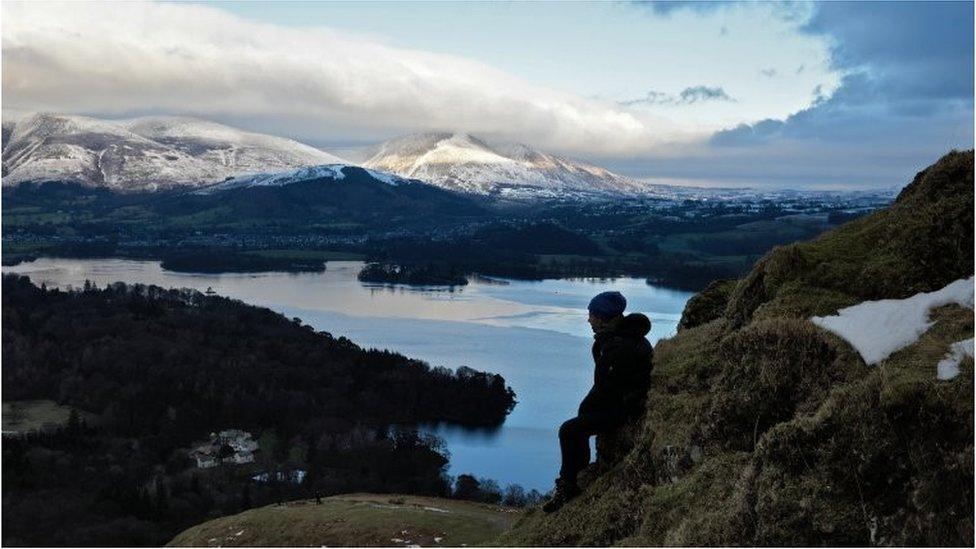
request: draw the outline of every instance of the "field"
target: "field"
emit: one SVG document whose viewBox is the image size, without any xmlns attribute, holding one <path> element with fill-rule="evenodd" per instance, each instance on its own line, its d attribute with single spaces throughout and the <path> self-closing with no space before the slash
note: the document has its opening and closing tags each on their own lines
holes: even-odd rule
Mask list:
<svg viewBox="0 0 976 549">
<path fill-rule="evenodd" d="M 213 520 L 191 528 L 176 536 L 167 546 L 175 547 L 192 546 L 418 546 L 465 546 L 485 544 L 507 530 L 522 515 L 520 510 L 473 502 L 416 496 L 360 494 L 325 497 L 319 505 L 314 499 L 289 502 L 280 506 L 272 505 Z"/>
<path fill-rule="evenodd" d="M 24 400 L 18 401 L 2 402 L 2 432 L 20 432 L 45 429 L 65 424 L 70 416 L 71 408 L 67 406 L 59 405 L 55 402 L 50 400 Z"/>
<path fill-rule="evenodd" d="M 246 253 L 263 257 L 281 259 L 304 260 L 335 261 L 359 261 L 364 258 L 363 254 L 359 254 L 351 252 L 311 249 L 264 249 L 245 252 Z"/>
</svg>

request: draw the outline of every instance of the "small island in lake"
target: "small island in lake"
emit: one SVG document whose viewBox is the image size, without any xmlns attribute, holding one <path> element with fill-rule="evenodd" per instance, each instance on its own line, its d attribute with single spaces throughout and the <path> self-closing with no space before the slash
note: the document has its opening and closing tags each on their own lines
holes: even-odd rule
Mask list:
<svg viewBox="0 0 976 549">
<path fill-rule="evenodd" d="M 440 266 L 434 264 L 416 265 L 407 265 L 391 263 L 381 263 L 377 262 L 365 265 L 358 275 L 358 279 L 362 282 L 390 284 L 401 284 L 423 286 L 463 286 L 468 284 L 467 278 L 458 272 L 454 267 Z"/>
</svg>

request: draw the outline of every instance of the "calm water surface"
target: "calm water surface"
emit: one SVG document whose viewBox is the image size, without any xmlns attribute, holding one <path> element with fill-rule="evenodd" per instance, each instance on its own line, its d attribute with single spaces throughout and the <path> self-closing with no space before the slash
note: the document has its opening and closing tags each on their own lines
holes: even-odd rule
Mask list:
<svg viewBox="0 0 976 549">
<path fill-rule="evenodd" d="M 468 286 L 454 290 L 366 285 L 356 280 L 361 262 L 329 262 L 325 273 L 192 274 L 164 271 L 156 261 L 41 259 L 2 270 L 27 275 L 37 284 L 80 287 L 87 278 L 101 286 L 117 281 L 214 290 L 219 294 L 276 310 L 290 317 L 297 317 L 317 329 L 348 337 L 361 346 L 390 349 L 433 364 L 455 368 L 463 365 L 502 374 L 517 393 L 518 404 L 502 427 L 492 432 L 474 431 L 451 426 L 437 426 L 429 429 L 444 438 L 451 453 L 450 474 L 468 473 L 496 479 L 502 486 L 513 482 L 542 491 L 550 489 L 559 461 L 556 433 L 560 422 L 575 414 L 576 406 L 591 384 L 592 369 L 588 350 L 592 339 L 584 310 L 590 297 L 599 291 L 618 290 L 628 298 L 628 310 L 643 312 L 652 319 L 651 342 L 673 334 L 685 303 L 692 293 L 646 285 L 643 279 L 513 281 L 474 280 Z"/>
</svg>

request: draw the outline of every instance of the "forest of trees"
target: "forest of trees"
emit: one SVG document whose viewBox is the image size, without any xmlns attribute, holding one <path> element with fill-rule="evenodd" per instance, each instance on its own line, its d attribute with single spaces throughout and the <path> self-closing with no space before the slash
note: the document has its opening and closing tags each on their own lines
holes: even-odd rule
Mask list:
<svg viewBox="0 0 976 549">
<path fill-rule="evenodd" d="M 58 430 L 4 438 L 3 448 L 3 542 L 7 545 L 160 545 L 183 528 L 215 516 L 282 500 L 353 491 L 396 492 L 452 496 L 456 483 L 444 474 L 449 458 L 442 441 L 408 427 L 419 422 L 448 421 L 472 425 L 499 425 L 516 403 L 503 377 L 466 368 L 451 371 L 385 351 L 367 350 L 269 310 L 194 291 L 117 283 L 101 290 L 91 285 L 69 292 L 36 287 L 25 277 L 3 276 L 3 385 L 5 401 L 47 398 L 80 411 Z M 259 435 L 261 447 L 253 464 L 196 469 L 187 450 L 214 430 L 241 428 Z M 253 476 L 266 473 L 264 481 L 254 481 Z M 486 498 L 484 489 L 472 498 Z"/>
</svg>

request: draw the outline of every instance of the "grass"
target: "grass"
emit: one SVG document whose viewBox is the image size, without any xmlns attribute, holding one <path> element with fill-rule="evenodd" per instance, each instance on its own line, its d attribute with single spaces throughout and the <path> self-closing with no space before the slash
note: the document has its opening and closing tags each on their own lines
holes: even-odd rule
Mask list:
<svg viewBox="0 0 976 549">
<path fill-rule="evenodd" d="M 318 504 L 313 500 L 292 501 L 280 506 L 273 505 L 249 510 L 239 514 L 213 520 L 191 528 L 176 536 L 167 546 L 199 546 L 206 547 L 229 546 L 410 546 L 467 546 L 484 544 L 508 529 L 521 514 L 519 510 L 473 502 L 403 495 L 350 494 L 325 498 Z"/>
<path fill-rule="evenodd" d="M 2 403 L 2 431 L 7 432 L 13 431 L 22 432 L 36 430 L 45 430 L 66 424 L 72 408 L 68 406 L 60 405 L 50 400 L 23 400 L 19 401 L 7 401 Z"/>
</svg>

